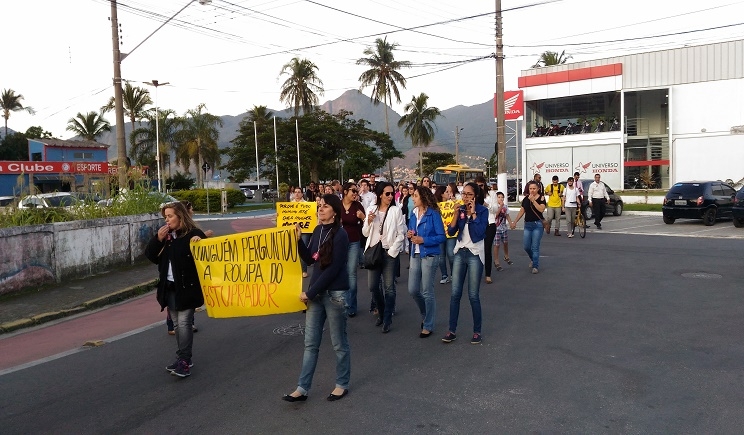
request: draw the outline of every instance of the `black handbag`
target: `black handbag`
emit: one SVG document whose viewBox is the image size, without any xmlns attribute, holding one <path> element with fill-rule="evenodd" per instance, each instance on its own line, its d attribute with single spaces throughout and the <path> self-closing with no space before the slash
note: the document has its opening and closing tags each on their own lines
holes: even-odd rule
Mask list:
<svg viewBox="0 0 744 435">
<path fill-rule="evenodd" d="M 373 246 L 370 246 L 365 250 L 364 255 L 364 264 L 366 269 L 376 269 L 382 266 L 383 262 L 384 249 L 381 240 Z M 380 235 L 382 235 L 384 223 L 386 218 L 390 211 L 390 208 L 386 213 L 380 226 Z"/>
</svg>

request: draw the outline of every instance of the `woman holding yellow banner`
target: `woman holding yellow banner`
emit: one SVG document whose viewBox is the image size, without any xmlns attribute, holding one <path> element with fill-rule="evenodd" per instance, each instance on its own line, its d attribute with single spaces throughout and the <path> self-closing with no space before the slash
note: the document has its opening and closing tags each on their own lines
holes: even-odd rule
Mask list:
<svg viewBox="0 0 744 435">
<path fill-rule="evenodd" d="M 344 210 L 341 200 L 334 194 L 325 194 L 320 200 L 318 208 L 318 224 L 312 234 L 308 247 L 301 239 L 301 228 L 296 227 L 299 256 L 310 265 L 316 263 L 307 291 L 301 293 L 300 300 L 307 304 L 305 329 L 305 345 L 302 366 L 297 388 L 290 394 L 284 395 L 282 399 L 289 402 L 305 401 L 312 384 L 325 321 L 328 319 L 331 340 L 336 356 L 336 387 L 326 399 L 330 401 L 340 400 L 347 395 L 350 376 L 350 354 L 346 326 L 345 296 L 349 285 L 347 269 L 348 249 L 349 242 L 347 234 L 341 226 L 341 220 Z"/>
</svg>

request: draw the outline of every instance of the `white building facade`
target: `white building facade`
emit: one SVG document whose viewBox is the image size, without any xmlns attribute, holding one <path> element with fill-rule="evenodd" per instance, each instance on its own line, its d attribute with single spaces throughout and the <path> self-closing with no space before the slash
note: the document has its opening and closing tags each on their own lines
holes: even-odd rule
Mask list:
<svg viewBox="0 0 744 435">
<path fill-rule="evenodd" d="M 578 170 L 582 180 L 591 179 L 596 172 L 615 190 L 646 187 L 666 189 L 675 182 L 702 179 L 742 181 L 744 175 L 744 40 L 734 41 L 637 54 L 522 71 L 518 85 L 524 92 L 525 110 L 523 138 L 522 168 L 526 181 L 539 171 L 545 182 L 555 175 L 564 180 Z"/>
</svg>

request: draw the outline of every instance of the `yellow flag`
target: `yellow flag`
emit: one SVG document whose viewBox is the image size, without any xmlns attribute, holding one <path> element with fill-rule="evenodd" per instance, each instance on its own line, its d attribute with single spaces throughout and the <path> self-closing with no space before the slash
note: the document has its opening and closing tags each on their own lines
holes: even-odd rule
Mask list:
<svg viewBox="0 0 744 435">
<path fill-rule="evenodd" d="M 445 229 L 445 234 L 447 238 L 457 238 L 457 232 L 454 236 L 450 236 L 447 232 L 447 228 L 451 221 L 457 208 L 462 204 L 462 200 L 449 200 L 438 203 L 438 204 Z"/>
<path fill-rule="evenodd" d="M 314 201 L 307 201 L 303 202 L 276 202 L 277 218 L 276 217 L 277 227 L 294 227 L 295 223 L 299 223 L 303 233 L 311 234 L 317 224 L 317 203 Z"/>
<path fill-rule="evenodd" d="M 303 311 L 307 307 L 299 299 L 302 289 L 301 269 L 294 227 L 287 227 L 253 231 L 222 237 L 215 237 L 191 243 L 191 250 L 197 269 L 208 315 L 214 318 L 256 316 Z"/>
</svg>

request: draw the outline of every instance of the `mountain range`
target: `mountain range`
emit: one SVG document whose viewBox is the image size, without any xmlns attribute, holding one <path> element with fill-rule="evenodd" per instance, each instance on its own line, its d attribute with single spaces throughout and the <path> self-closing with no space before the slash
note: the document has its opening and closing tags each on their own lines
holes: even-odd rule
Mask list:
<svg viewBox="0 0 744 435">
<path fill-rule="evenodd" d="M 455 153 L 455 130 L 459 127 L 459 154 L 463 162 L 473 165 L 473 161 L 487 159 L 493 154 L 496 135 L 496 127 L 493 114 L 493 98 L 488 101 L 474 106 L 460 105 L 441 110 L 442 116 L 436 120 L 436 131 L 434 140 L 424 151 Z M 348 90 L 336 99 L 327 101 L 319 107 L 328 113 L 336 113 L 341 110 L 352 111 L 354 119 L 365 119 L 370 122 L 369 128 L 379 131 L 385 131 L 385 104 L 374 105 L 370 98 L 357 90 Z M 407 156 L 404 160 L 394 160 L 394 165 L 413 167 L 418 161 L 418 149 L 413 149 L 409 139 L 405 138 L 402 128 L 397 128 L 397 123 L 401 116 L 388 106 L 390 133 L 396 147 Z M 219 128 L 220 138 L 218 144 L 221 149 L 232 146 L 230 142 L 236 137 L 240 122 L 248 112 L 237 115 L 222 115 L 223 126 Z M 115 125 L 112 130 L 99 136 L 98 142 L 110 145 L 108 155 L 110 160 L 117 157 L 117 147 L 115 141 Z M 275 110 L 270 110 L 278 117 L 290 117 L 292 113 L 284 109 Z M 131 123 L 125 123 L 125 130 L 127 139 L 131 129 Z M 514 166 L 513 156 L 506 161 Z"/>
</svg>

